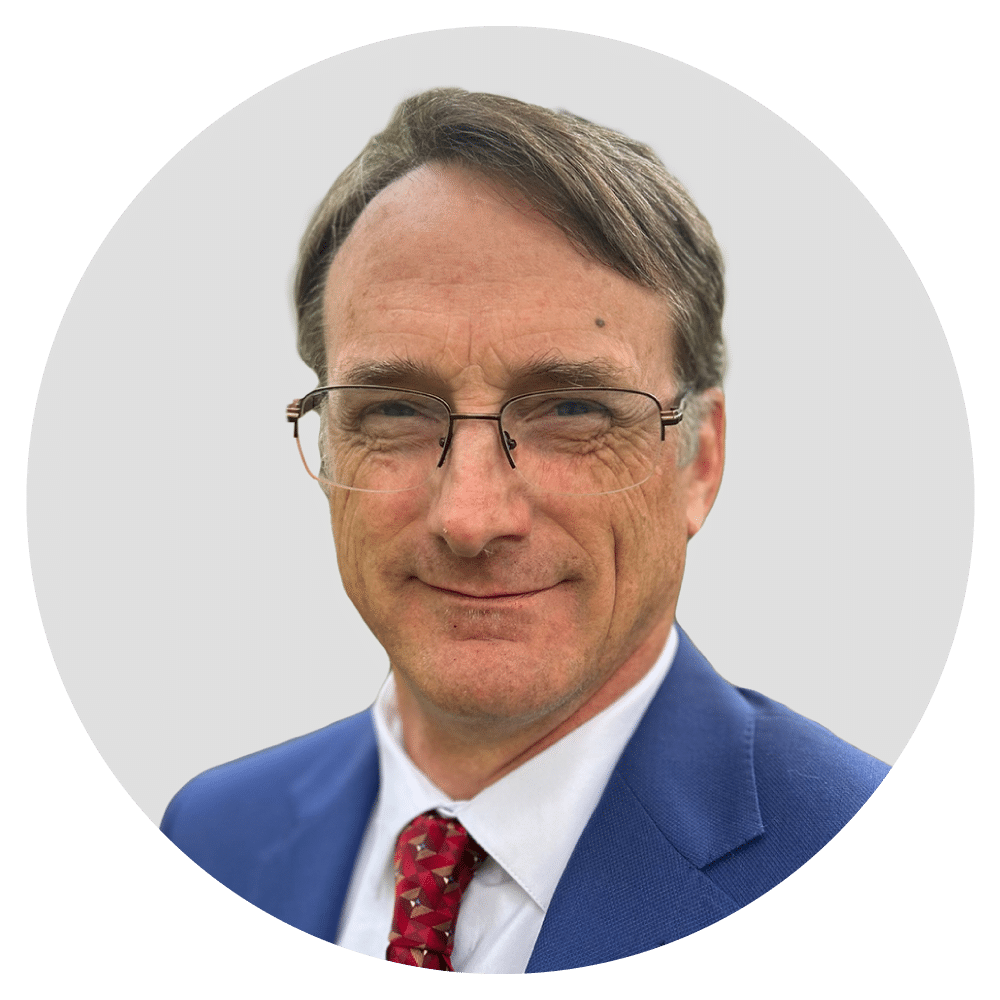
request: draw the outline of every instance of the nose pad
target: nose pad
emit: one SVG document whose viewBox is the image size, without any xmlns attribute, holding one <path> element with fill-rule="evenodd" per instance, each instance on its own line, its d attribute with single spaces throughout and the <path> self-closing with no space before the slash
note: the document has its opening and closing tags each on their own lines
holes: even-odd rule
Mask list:
<svg viewBox="0 0 1000 1000">
<path fill-rule="evenodd" d="M 498 414 L 453 414 L 447 435 L 438 438 L 438 444 L 442 451 L 437 464 L 437 468 L 442 468 L 453 446 L 456 422 L 461 420 L 476 421 L 488 420 L 496 421 L 502 452 L 510 468 L 515 470 L 516 466 L 511 453 L 517 446 L 517 441 L 511 437 L 507 431 L 500 426 Z"/>
</svg>

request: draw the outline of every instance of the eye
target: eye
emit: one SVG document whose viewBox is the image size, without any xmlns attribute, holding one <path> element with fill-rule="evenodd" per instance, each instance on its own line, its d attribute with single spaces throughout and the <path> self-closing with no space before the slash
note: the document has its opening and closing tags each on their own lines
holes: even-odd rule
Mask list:
<svg viewBox="0 0 1000 1000">
<path fill-rule="evenodd" d="M 553 408 L 555 414 L 562 417 L 579 416 L 587 415 L 602 411 L 604 408 L 589 400 L 579 399 L 566 399 L 558 401 Z"/>
<path fill-rule="evenodd" d="M 391 400 L 381 404 L 373 410 L 378 416 L 395 417 L 409 417 L 416 416 L 417 412 L 413 405 L 401 400 Z"/>
</svg>

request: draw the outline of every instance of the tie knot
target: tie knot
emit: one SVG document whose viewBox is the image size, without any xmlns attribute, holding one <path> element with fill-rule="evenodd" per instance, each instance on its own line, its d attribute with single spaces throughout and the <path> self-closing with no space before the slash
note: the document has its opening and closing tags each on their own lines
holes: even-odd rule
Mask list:
<svg viewBox="0 0 1000 1000">
<path fill-rule="evenodd" d="M 386 957 L 390 961 L 453 972 L 450 958 L 453 945 L 454 929 L 461 897 L 486 854 L 457 819 L 445 817 L 432 810 L 415 818 L 399 835 L 394 857 L 396 902 Z"/>
</svg>

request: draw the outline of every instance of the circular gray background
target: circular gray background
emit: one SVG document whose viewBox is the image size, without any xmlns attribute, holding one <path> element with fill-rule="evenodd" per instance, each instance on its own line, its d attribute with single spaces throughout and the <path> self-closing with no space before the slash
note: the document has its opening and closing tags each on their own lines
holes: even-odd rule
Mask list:
<svg viewBox="0 0 1000 1000">
<path fill-rule="evenodd" d="M 95 744 L 125 788 L 154 821 L 181 783 L 205 768 L 325 725 L 369 705 L 387 670 L 386 657 L 341 591 L 323 497 L 301 469 L 282 410 L 315 383 L 295 353 L 289 286 L 299 237 L 314 207 L 335 177 L 406 95 L 441 84 L 493 91 L 580 114 L 650 143 L 691 192 L 715 228 L 728 264 L 729 452 L 723 490 L 706 527 L 691 545 L 678 619 L 724 677 L 772 696 L 889 763 L 894 762 L 929 701 L 956 628 L 969 566 L 972 522 L 971 447 L 958 378 L 934 311 L 902 250 L 867 201 L 821 152 L 762 106 L 710 76 L 654 52 L 597 37 L 540 29 L 478 27 L 407 36 L 339 55 L 281 81 L 234 109 L 177 154 L 138 196 L 97 252 L 68 309 L 47 364 L 34 420 L 29 477 L 29 527 L 35 586 L 48 638 L 66 687 Z"/>
</svg>

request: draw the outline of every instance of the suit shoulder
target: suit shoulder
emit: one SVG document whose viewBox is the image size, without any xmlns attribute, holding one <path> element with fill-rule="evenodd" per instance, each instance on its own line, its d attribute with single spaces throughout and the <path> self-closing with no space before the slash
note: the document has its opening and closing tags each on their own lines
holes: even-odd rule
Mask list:
<svg viewBox="0 0 1000 1000">
<path fill-rule="evenodd" d="M 841 825 L 854 814 L 878 786 L 888 772 L 888 765 L 840 738 L 823 726 L 754 691 L 738 689 L 751 708 L 754 719 L 754 766 L 759 794 L 774 806 L 803 797 L 816 804 L 826 803 L 832 815 L 843 814 Z"/>
<path fill-rule="evenodd" d="M 309 734 L 209 770 L 190 780 L 174 797 L 164 815 L 160 830 L 188 857 L 225 886 L 274 915 L 323 937 L 336 927 L 330 912 L 338 893 L 330 891 L 317 898 L 314 887 L 324 883 L 346 891 L 346 876 L 351 870 L 342 860 L 355 852 L 378 789 L 378 762 L 375 733 L 367 711 Z"/>
<path fill-rule="evenodd" d="M 800 867 L 819 851 L 850 821 L 881 783 L 890 768 L 886 764 L 836 736 L 826 728 L 757 693 L 740 689 L 740 694 L 751 705 L 754 721 L 752 760 L 758 805 L 763 832 L 736 850 L 711 864 L 705 872 L 741 906 L 762 894 Z"/>
<path fill-rule="evenodd" d="M 370 713 L 366 711 L 339 721 L 313 732 L 206 770 L 188 781 L 175 795 L 168 806 L 161 825 L 162 831 L 175 841 L 185 828 L 226 819 L 228 825 L 238 821 L 245 812 L 257 826 L 270 814 L 275 816 L 290 809 L 293 795 L 298 800 L 308 795 L 310 784 L 329 785 L 332 776 L 364 758 L 364 764 L 376 755 L 374 734 Z"/>
</svg>

